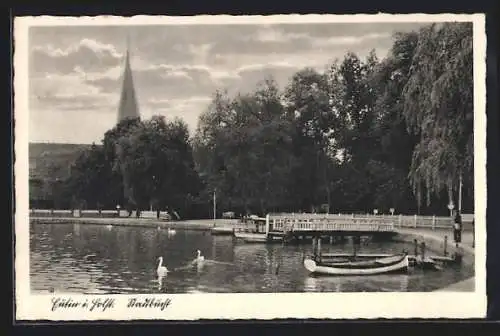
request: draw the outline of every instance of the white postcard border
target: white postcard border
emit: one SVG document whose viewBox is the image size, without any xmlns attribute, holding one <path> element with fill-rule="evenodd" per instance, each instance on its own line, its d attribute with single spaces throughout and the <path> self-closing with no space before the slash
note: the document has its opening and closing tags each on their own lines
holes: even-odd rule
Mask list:
<svg viewBox="0 0 500 336">
<path fill-rule="evenodd" d="M 137 16 L 129 18 L 108 16 L 90 17 L 16 17 L 14 24 L 14 94 L 15 112 L 14 116 L 15 134 L 15 260 L 16 320 L 56 320 L 63 321 L 106 320 L 146 320 L 246 319 L 305 318 L 337 319 L 370 318 L 461 318 L 484 317 L 486 312 L 486 111 L 486 46 L 485 19 L 483 14 L 381 14 L 371 15 L 360 14 L 356 15 L 284 15 L 262 16 L 201 16 L 185 17 Z M 29 50 L 28 31 L 31 26 L 107 25 L 221 24 L 265 24 L 288 23 L 347 22 L 369 22 L 416 22 L 469 21 L 474 22 L 474 68 L 475 186 L 476 251 L 475 258 L 475 292 L 469 293 L 440 292 L 420 293 L 310 293 L 242 294 L 174 294 L 148 295 L 117 295 L 31 294 L 29 282 L 29 216 L 28 183 L 29 179 L 28 160 L 29 113 L 28 106 L 28 58 Z M 114 307 L 104 311 L 73 308 L 51 310 L 54 298 L 65 298 L 81 304 L 96 299 L 112 299 Z M 171 300 L 165 309 L 126 308 L 129 298 Z"/>
</svg>

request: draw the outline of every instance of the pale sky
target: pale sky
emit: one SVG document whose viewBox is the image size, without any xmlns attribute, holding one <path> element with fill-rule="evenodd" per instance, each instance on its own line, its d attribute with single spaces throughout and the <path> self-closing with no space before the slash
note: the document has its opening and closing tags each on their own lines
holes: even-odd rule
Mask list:
<svg viewBox="0 0 500 336">
<path fill-rule="evenodd" d="M 31 27 L 29 35 L 30 50 L 29 65 L 30 91 L 30 142 L 100 143 L 106 130 L 112 128 L 116 121 L 122 71 L 122 63 L 128 33 L 130 41 L 131 62 L 141 117 L 147 119 L 154 115 L 163 115 L 169 118 L 177 116 L 185 120 L 192 133 L 196 127 L 198 117 L 207 107 L 216 89 L 228 89 L 229 93 L 250 92 L 256 88 L 256 84 L 268 75 L 273 75 L 282 88 L 294 73 L 306 66 L 313 67 L 321 71 L 336 58 L 341 59 L 349 50 L 364 58 L 371 49 L 375 49 L 379 58 L 385 57 L 392 44 L 392 36 L 397 31 L 408 31 L 420 28 L 424 23 L 328 23 L 310 24 L 250 25 L 179 25 L 157 26 L 95 26 Z"/>
</svg>

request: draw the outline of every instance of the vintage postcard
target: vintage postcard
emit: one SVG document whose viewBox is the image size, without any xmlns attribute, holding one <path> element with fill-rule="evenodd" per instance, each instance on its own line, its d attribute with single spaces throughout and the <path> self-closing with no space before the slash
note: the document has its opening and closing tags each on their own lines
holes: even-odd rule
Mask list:
<svg viewBox="0 0 500 336">
<path fill-rule="evenodd" d="M 463 318 L 484 317 L 486 309 L 486 112 L 486 42 L 484 14 L 380 15 L 308 15 L 153 17 L 17 17 L 14 24 L 15 178 L 15 287 L 16 319 L 34 321 L 250 319 Z"/>
</svg>

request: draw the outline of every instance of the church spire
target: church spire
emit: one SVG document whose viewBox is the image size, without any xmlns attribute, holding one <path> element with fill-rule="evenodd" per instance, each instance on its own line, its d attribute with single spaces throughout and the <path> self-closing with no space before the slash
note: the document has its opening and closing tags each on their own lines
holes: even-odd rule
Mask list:
<svg viewBox="0 0 500 336">
<path fill-rule="evenodd" d="M 138 107 L 133 79 L 132 72 L 130 64 L 130 57 L 129 50 L 130 48 L 129 35 L 127 34 L 123 76 L 122 79 L 122 87 L 118 110 L 118 122 L 119 122 L 127 118 L 136 118 L 140 117 Z"/>
</svg>

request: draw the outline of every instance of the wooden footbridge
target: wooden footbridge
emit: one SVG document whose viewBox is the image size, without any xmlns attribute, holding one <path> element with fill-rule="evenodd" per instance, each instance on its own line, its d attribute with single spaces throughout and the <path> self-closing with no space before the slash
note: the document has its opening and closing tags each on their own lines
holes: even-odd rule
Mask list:
<svg viewBox="0 0 500 336">
<path fill-rule="evenodd" d="M 386 236 L 390 236 L 397 233 L 395 226 L 397 218 L 380 217 L 374 216 L 358 217 L 346 215 L 324 214 L 268 214 L 265 219 L 265 233 L 268 237 L 277 236 L 311 237 L 320 236 L 362 236 L 366 235 L 375 236 L 379 235 Z"/>
</svg>

